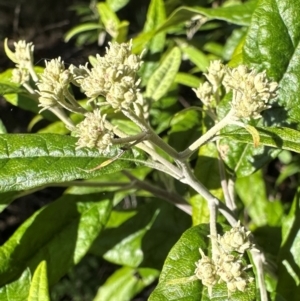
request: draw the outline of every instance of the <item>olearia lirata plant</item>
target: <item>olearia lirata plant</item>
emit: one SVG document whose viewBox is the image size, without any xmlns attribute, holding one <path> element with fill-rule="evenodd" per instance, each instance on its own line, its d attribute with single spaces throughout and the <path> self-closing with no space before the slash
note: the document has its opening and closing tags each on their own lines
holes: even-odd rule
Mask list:
<svg viewBox="0 0 300 301">
<path fill-rule="evenodd" d="M 151 167 L 166 173 L 191 187 L 207 200 L 210 210 L 210 224 L 211 256 L 205 255 L 203 249 L 199 249 L 201 257 L 196 263 L 195 278 L 201 280 L 203 285 L 207 287 L 209 296 L 212 296 L 213 287 L 218 283 L 226 282 L 229 296 L 238 290 L 243 292 L 253 280 L 246 272 L 251 266 L 246 264 L 242 257 L 249 249 L 256 265 L 255 254 L 260 254 L 254 247 L 250 232 L 245 229 L 236 218 L 234 212 L 236 207 L 233 200 L 227 197 L 224 204 L 210 193 L 195 177 L 188 161 L 192 154 L 204 144 L 214 139 L 223 128 L 232 124 L 246 128 L 253 136 L 255 145 L 257 138 L 254 128 L 246 123 L 248 119 L 259 119 L 262 111 L 270 108 L 270 100 L 276 96 L 278 84 L 267 79 L 266 72 L 257 72 L 243 65 L 233 68 L 227 67 L 219 61 L 212 61 L 205 75 L 207 80 L 193 91 L 203 104 L 203 109 L 214 120 L 214 125 L 185 150 L 178 152 L 158 136 L 151 127 L 149 121 L 149 104 L 144 98 L 139 86 L 140 81 L 138 71 L 143 63 L 141 55 L 136 55 L 131 52 L 132 47 L 131 43 L 110 43 L 104 56 L 97 55 L 93 67 L 71 65 L 67 69 L 60 57 L 46 62 L 46 67 L 41 75 L 36 74 L 33 67 L 33 45 L 24 41 L 15 42 L 15 52 L 10 51 L 6 40 L 5 45 L 6 55 L 17 65 L 13 71 L 12 81 L 24 86 L 32 95 L 36 95 L 41 111 L 49 110 L 62 120 L 74 136 L 78 137 L 77 148 L 96 148 L 100 153 L 108 154 L 113 144 L 120 146 L 120 152 L 115 159 L 129 148 L 134 146 L 146 152 L 153 161 Z M 130 135 L 113 125 L 103 112 L 103 107 L 110 107 L 114 113 L 121 113 L 139 127 L 140 132 L 134 135 Z M 232 95 L 229 112 L 220 120 L 218 116 L 218 106 L 225 92 Z M 80 87 L 88 99 L 89 110 L 81 106 L 75 98 L 70 89 L 71 84 Z M 218 212 L 222 213 L 233 228 L 222 235 L 217 233 L 216 220 Z M 67 111 L 84 115 L 83 121 L 75 125 L 65 112 Z M 191 213 L 189 204 L 173 203 L 186 212 Z M 155 150 L 159 148 L 169 156 L 170 160 Z M 257 264 L 258 273 L 262 273 L 261 265 Z"/>
</svg>

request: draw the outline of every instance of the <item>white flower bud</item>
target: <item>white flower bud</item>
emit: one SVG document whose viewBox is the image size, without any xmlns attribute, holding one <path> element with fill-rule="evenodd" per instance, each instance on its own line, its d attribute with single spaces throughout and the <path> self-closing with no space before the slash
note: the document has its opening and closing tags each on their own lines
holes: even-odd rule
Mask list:
<svg viewBox="0 0 300 301">
<path fill-rule="evenodd" d="M 110 131 L 105 128 L 105 116 L 101 117 L 99 109 L 94 111 L 86 114 L 86 118 L 80 123 L 76 127 L 73 133 L 76 137 L 79 137 L 77 144 L 77 148 L 81 148 L 85 147 L 94 148 L 94 147 L 104 153 L 109 151 L 112 144 L 112 141 L 114 136 L 113 132 Z"/>
<path fill-rule="evenodd" d="M 234 251 L 239 253 L 243 253 L 247 250 L 253 247 L 253 244 L 250 238 L 250 231 L 245 231 L 244 227 L 241 227 L 239 221 L 238 224 L 228 232 L 224 232 L 226 233 L 222 236 L 218 236 L 218 242 L 221 248 L 227 253 L 233 252 Z"/>
</svg>

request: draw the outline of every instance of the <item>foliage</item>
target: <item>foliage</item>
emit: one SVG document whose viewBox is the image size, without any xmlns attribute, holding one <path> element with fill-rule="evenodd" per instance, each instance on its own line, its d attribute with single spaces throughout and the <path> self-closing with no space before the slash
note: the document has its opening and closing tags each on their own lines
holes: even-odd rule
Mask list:
<svg viewBox="0 0 300 301">
<path fill-rule="evenodd" d="M 84 5 L 73 8 L 83 17 L 82 22 L 66 34 L 66 42 L 75 37 L 79 46 L 98 41 L 107 46 L 106 53 L 89 58 L 91 65 L 66 67 L 60 58 L 49 61 L 44 68 L 34 66 L 33 45 L 24 41 L 15 43 L 15 50 L 5 41 L 5 52 L 17 66 L 0 74 L 0 93 L 10 104 L 35 113 L 39 130 L 23 134 L 6 133 L 5 125 L 0 119 L 0 211 L 5 210 L 15 198 L 49 187 L 67 186 L 62 196 L 37 211 L 25 221 L 20 226 L 0 248 L 0 299 L 9 301 L 24 300 L 50 300 L 51 288 L 84 258 L 92 255 L 118 266 L 99 286 L 92 300 L 131 300 L 147 287 L 153 285 L 150 301 L 185 300 L 245 301 L 260 300 L 298 300 L 300 267 L 299 230 L 299 191 L 295 190 L 287 201 L 280 192 L 280 185 L 293 177 L 297 189 L 299 168 L 300 114 L 299 6 L 296 0 L 202 1 L 151 0 L 145 11 L 145 20 L 141 23 L 137 16 L 141 7 L 135 7 L 135 1 L 109 0 L 92 4 L 92 14 Z M 275 179 L 273 187 L 267 187 L 264 174 L 275 158 L 283 173 Z M 73 93 L 78 86 L 83 99 L 78 102 Z M 128 209 L 123 205 L 126 199 L 137 200 Z"/>
</svg>

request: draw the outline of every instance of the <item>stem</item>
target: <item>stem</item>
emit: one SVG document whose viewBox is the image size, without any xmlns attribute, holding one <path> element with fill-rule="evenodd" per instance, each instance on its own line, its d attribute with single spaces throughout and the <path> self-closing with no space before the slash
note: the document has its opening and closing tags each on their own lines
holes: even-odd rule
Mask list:
<svg viewBox="0 0 300 301">
<path fill-rule="evenodd" d="M 219 171 L 221 180 L 221 184 L 222 188 L 224 194 L 225 202 L 228 208 L 234 211 L 236 210 L 236 206 L 233 199 L 232 200 L 232 195 L 229 191 L 229 183 L 226 178 L 226 174 L 224 164 L 222 158 L 221 160 L 220 152 L 219 154 L 218 163 L 219 167 Z M 218 146 L 218 141 L 217 144 Z"/>
<path fill-rule="evenodd" d="M 256 268 L 257 275 L 258 285 L 260 291 L 260 295 L 261 301 L 268 301 L 267 291 L 266 288 L 264 279 L 263 262 L 263 254 L 259 251 L 255 249 L 250 250 L 254 264 Z"/>
<path fill-rule="evenodd" d="M 28 70 L 32 78 L 35 83 L 39 81 L 39 79 L 32 65 L 30 63 L 30 67 L 29 65 Z"/>
<path fill-rule="evenodd" d="M 209 203 L 210 217 L 210 235 L 212 246 L 212 258 L 215 262 L 217 260 L 219 252 L 218 250 L 217 237 L 217 229 L 216 225 L 217 219 L 217 206 L 215 202 L 211 202 Z"/>
<path fill-rule="evenodd" d="M 223 203 L 210 193 L 208 189 L 196 179 L 194 175 L 191 171 L 187 163 L 179 162 L 179 165 L 182 167 L 183 177 L 179 180 L 183 183 L 187 184 L 191 187 L 197 192 L 205 199 L 207 200 L 209 206 L 213 206 L 214 205 L 210 203 L 214 203 L 217 208 L 218 206 L 218 209 L 232 226 L 236 226 L 237 220 L 233 212 Z"/>
<path fill-rule="evenodd" d="M 167 153 L 167 154 L 175 159 L 179 159 L 179 153 L 156 134 L 150 126 L 143 120 L 137 116 L 132 112 L 128 110 L 122 110 L 123 114 L 130 119 L 140 127 L 142 131 L 149 132 L 149 138 L 147 139 L 157 146 Z"/>
<path fill-rule="evenodd" d="M 170 175 L 176 179 L 180 179 L 182 177 L 182 173 L 180 169 L 175 166 L 167 160 L 161 156 L 152 148 L 148 146 L 144 143 L 139 143 L 135 146 L 149 154 L 152 158 L 152 159 L 157 161 L 161 163 L 161 166 L 160 164 L 158 169 L 157 166 L 155 169 L 166 172 L 166 173 Z M 122 138 L 125 138 L 129 136 L 122 131 L 115 127 L 109 122 L 106 119 L 105 123 L 105 127 L 110 130 L 111 130 L 118 136 Z"/>
<path fill-rule="evenodd" d="M 88 111 L 84 109 L 84 108 L 80 106 L 74 97 L 66 87 L 64 90 L 64 95 L 66 98 L 74 108 L 75 109 L 77 113 L 86 114 L 87 112 Z"/>
<path fill-rule="evenodd" d="M 141 142 L 145 139 L 147 139 L 147 136 L 148 134 L 144 132 L 141 132 L 141 133 L 131 136 L 121 138 L 117 138 L 113 139 L 113 143 L 116 144 L 123 144 L 127 143 L 134 142 L 140 143 Z M 131 146 L 133 146 L 132 144 Z"/>
<path fill-rule="evenodd" d="M 67 110 L 74 113 L 78 113 L 84 115 L 87 111 L 81 107 L 80 107 L 77 105 L 76 107 L 66 102 L 64 98 L 63 100 L 57 100 L 57 103 Z"/>
<path fill-rule="evenodd" d="M 56 107 L 52 107 L 52 108 L 47 109 L 57 116 L 60 120 L 64 122 L 69 129 L 71 130 L 75 128 L 75 126 L 73 122 L 65 113 L 61 108 Z"/>
<path fill-rule="evenodd" d="M 128 172 L 127 171 L 123 171 L 123 175 L 124 173 L 130 180 L 135 181 L 136 186 L 140 188 L 150 192 L 154 195 L 159 197 L 174 205 L 183 211 L 190 215 L 192 214 L 192 210 L 190 205 L 187 204 L 185 200 L 181 196 L 176 193 L 170 192 L 155 186 L 145 181 L 141 181 Z"/>
<path fill-rule="evenodd" d="M 36 93 L 32 87 L 27 83 L 24 83 L 23 86 L 30 94 L 36 94 Z"/>
<path fill-rule="evenodd" d="M 190 157 L 199 147 L 207 142 L 211 139 L 223 128 L 227 125 L 232 122 L 232 118 L 234 117 L 233 110 L 230 110 L 228 114 L 219 122 L 216 124 L 211 128 L 203 135 L 186 149 L 180 153 L 179 154 L 180 160 L 184 160 Z"/>
</svg>

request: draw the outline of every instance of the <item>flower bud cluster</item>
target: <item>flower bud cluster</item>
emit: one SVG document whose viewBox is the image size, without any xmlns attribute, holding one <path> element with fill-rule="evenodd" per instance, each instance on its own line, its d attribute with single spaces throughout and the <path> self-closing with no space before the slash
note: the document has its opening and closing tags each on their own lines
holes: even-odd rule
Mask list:
<svg viewBox="0 0 300 301">
<path fill-rule="evenodd" d="M 105 128 L 105 115 L 102 117 L 99 110 L 97 109 L 92 112 L 86 113 L 85 118 L 82 122 L 78 124 L 73 132 L 74 136 L 79 138 L 76 144 L 78 149 L 85 147 L 92 148 L 96 148 L 103 153 L 109 152 L 114 136 L 113 132 Z"/>
<path fill-rule="evenodd" d="M 29 74 L 29 70 L 33 65 L 33 57 L 34 47 L 32 43 L 26 43 L 26 41 L 22 40 L 19 41 L 14 43 L 15 51 L 16 52 L 11 52 L 7 47 L 6 49 L 6 53 L 11 60 L 16 64 L 16 67 L 13 71 L 12 77 L 12 81 L 19 84 L 23 84 L 28 82 L 30 78 Z"/>
<path fill-rule="evenodd" d="M 198 279 L 202 280 L 203 285 L 207 286 L 208 288 L 212 288 L 218 281 L 217 269 L 215 264 L 212 259 L 205 255 L 201 248 L 200 247 L 199 251 L 201 255 L 201 259 L 197 262 L 194 264 L 196 264 L 196 268 L 195 273 Z"/>
<path fill-rule="evenodd" d="M 243 65 L 237 67 L 232 69 L 225 66 L 219 61 L 211 61 L 208 71 L 205 75 L 208 81 L 202 84 L 196 89 L 194 90 L 197 96 L 207 108 L 213 108 L 217 105 L 217 101 L 220 97 L 220 88 L 222 85 L 227 93 L 232 91 L 233 97 L 231 104 L 233 115 L 237 118 L 248 119 L 252 118 L 256 119 L 261 117 L 261 112 L 266 109 L 271 108 L 268 104 L 270 100 L 276 96 L 276 91 L 278 84 L 267 79 L 265 71 L 259 73 Z"/>
<path fill-rule="evenodd" d="M 43 109 L 48 109 L 55 106 L 59 106 L 60 103 L 64 102 L 64 89 L 66 89 L 68 84 L 69 84 L 70 80 L 68 80 L 68 72 L 65 68 L 64 63 L 59 56 L 59 58 L 48 61 L 50 62 L 45 62 L 46 66 L 40 80 L 37 84 L 38 90 L 37 92 L 40 94 L 39 101 L 39 106 L 43 107 Z"/>
<path fill-rule="evenodd" d="M 219 244 L 226 253 L 229 253 L 234 251 L 242 254 L 247 250 L 253 247 L 252 240 L 251 242 L 250 236 L 251 232 L 250 231 L 246 231 L 244 227 L 241 227 L 239 221 L 237 225 L 237 226 L 232 228 L 230 231 L 226 232 L 223 236 L 219 236 L 218 239 Z"/>
<path fill-rule="evenodd" d="M 137 72 L 142 64 L 141 57 L 131 53 L 132 45 L 127 43 L 120 44 L 116 43 L 109 43 L 110 47 L 106 50 L 106 54 L 102 57 L 99 55 L 96 56 L 97 62 L 90 70 L 87 66 L 81 66 L 78 68 L 72 68 L 75 81 L 79 84 L 84 92 L 90 100 L 93 100 L 100 96 L 104 96 L 106 98 L 106 102 L 110 105 L 117 111 L 124 109 L 128 109 L 131 104 L 139 99 L 140 95 L 138 87 L 139 83 L 137 79 Z"/>
<path fill-rule="evenodd" d="M 245 66 L 241 65 L 236 68 L 232 69 L 228 69 L 224 78 L 223 84 L 227 92 L 231 90 L 233 91 L 233 99 L 231 103 L 231 106 L 234 111 L 234 115 L 239 118 L 243 118 L 247 119 L 252 118 L 256 119 L 261 117 L 260 113 L 264 110 L 270 108 L 268 104 L 269 100 L 276 96 L 277 83 L 268 81 L 265 71 L 258 73 L 254 70 L 250 70 Z"/>
<path fill-rule="evenodd" d="M 248 276 L 245 270 L 252 266 L 244 264 L 241 258 L 245 251 L 251 249 L 253 245 L 250 239 L 250 232 L 248 232 L 238 223 L 236 226 L 222 236 L 217 237 L 217 241 L 218 251 L 214 260 L 205 255 L 203 251 L 199 249 L 202 258 L 196 263 L 196 268 L 195 273 L 196 277 L 202 281 L 203 285 L 208 287 L 208 292 L 211 297 L 212 293 L 212 289 L 215 284 L 225 282 L 227 286 L 229 296 L 237 290 L 244 292 L 248 283 L 252 282 L 253 278 Z"/>
<path fill-rule="evenodd" d="M 193 89 L 197 96 L 207 108 L 212 108 L 216 106 L 216 94 L 221 86 L 226 70 L 226 67 L 218 60 L 215 61 L 211 61 L 209 66 L 208 68 L 208 72 L 204 74 L 208 81 L 207 81 L 200 85 L 197 89 Z"/>
</svg>

